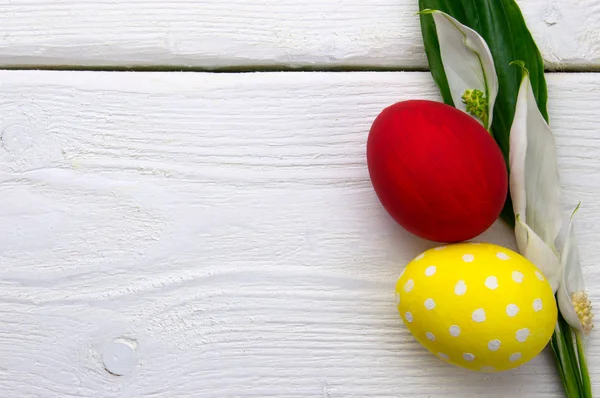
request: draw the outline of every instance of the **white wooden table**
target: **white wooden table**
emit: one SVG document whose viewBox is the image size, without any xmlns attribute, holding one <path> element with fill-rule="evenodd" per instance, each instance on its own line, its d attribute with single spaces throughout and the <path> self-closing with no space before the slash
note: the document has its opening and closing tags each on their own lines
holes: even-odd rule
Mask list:
<svg viewBox="0 0 600 398">
<path fill-rule="evenodd" d="M 201 0 L 0 0 L 0 65 L 8 70 L 0 71 L 0 397 L 380 397 L 563 397 L 551 354 L 547 351 L 517 370 L 493 375 L 469 372 L 445 364 L 425 352 L 403 327 L 394 304 L 394 284 L 405 263 L 433 243 L 415 238 L 396 225 L 382 209 L 370 185 L 365 160 L 365 140 L 374 117 L 390 103 L 411 98 L 440 99 L 426 66 L 414 0 Z M 519 2 L 547 63 L 551 122 L 556 136 L 566 212 L 581 200 L 579 239 L 586 280 L 593 300 L 600 304 L 600 74 L 578 72 L 600 70 L 600 0 L 523 0 Z M 594 335 L 587 348 L 593 387 L 600 392 L 600 342 Z M 500 222 L 477 239 L 515 248 L 511 232 Z"/>
</svg>

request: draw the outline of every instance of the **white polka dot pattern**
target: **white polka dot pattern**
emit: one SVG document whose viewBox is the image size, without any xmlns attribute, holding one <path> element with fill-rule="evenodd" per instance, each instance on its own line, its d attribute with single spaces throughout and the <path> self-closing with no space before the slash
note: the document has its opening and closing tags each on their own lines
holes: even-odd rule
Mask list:
<svg viewBox="0 0 600 398">
<path fill-rule="evenodd" d="M 542 300 L 540 299 L 535 299 L 533 303 L 533 308 L 535 312 L 538 312 L 542 310 L 543 308 Z"/>
<path fill-rule="evenodd" d="M 513 271 L 512 274 L 512 278 L 514 282 L 518 283 L 522 283 L 524 278 L 524 274 L 518 271 Z"/>
<path fill-rule="evenodd" d="M 506 309 L 506 312 L 508 316 L 512 317 L 516 316 L 519 312 L 519 307 L 515 304 L 509 304 Z"/>
<path fill-rule="evenodd" d="M 524 329 L 519 329 L 516 333 L 516 340 L 521 343 L 527 342 L 526 341 L 530 334 L 530 330 L 527 328 L 522 328 Z"/>
<path fill-rule="evenodd" d="M 425 275 L 429 277 L 435 275 L 436 271 L 436 267 L 432 265 L 433 266 L 429 266 L 425 271 Z"/>
<path fill-rule="evenodd" d="M 411 292 L 414 287 L 414 281 L 411 279 L 407 281 L 404 287 L 405 292 L 409 293 L 410 292 Z"/>
<path fill-rule="evenodd" d="M 408 312 L 406 312 L 405 315 L 405 319 L 410 323 L 412 323 L 414 319 L 412 313 Z"/>
<path fill-rule="evenodd" d="M 498 252 L 495 256 L 501 260 L 505 261 L 510 260 L 510 256 L 507 254 L 502 252 Z"/>
<path fill-rule="evenodd" d="M 424 304 L 426 309 L 428 310 L 432 310 L 434 309 L 436 305 L 434 300 L 430 298 L 426 300 L 425 300 Z"/>
<path fill-rule="evenodd" d="M 433 333 L 429 332 L 426 333 L 426 338 L 431 341 L 435 341 L 435 335 Z"/>
<path fill-rule="evenodd" d="M 497 351 L 499 350 L 501 345 L 501 341 L 496 339 L 495 340 L 491 340 L 488 344 L 488 349 L 491 351 Z"/>
<path fill-rule="evenodd" d="M 485 309 L 476 309 L 472 314 L 472 319 L 474 322 L 481 323 L 485 321 L 486 319 Z"/>
<path fill-rule="evenodd" d="M 458 337 L 460 334 L 460 327 L 457 325 L 452 325 L 449 329 L 449 333 L 454 337 Z"/>
<path fill-rule="evenodd" d="M 496 277 L 495 276 L 491 276 L 487 278 L 485 282 L 485 286 L 489 289 L 494 290 L 498 288 L 498 281 Z"/>
<path fill-rule="evenodd" d="M 465 353 L 464 352 L 463 357 L 466 361 L 474 361 L 475 359 L 475 355 L 471 353 Z"/>
<path fill-rule="evenodd" d="M 475 258 L 473 254 L 464 254 L 462 258 L 464 262 L 473 262 Z"/>
<path fill-rule="evenodd" d="M 545 279 L 543 275 L 538 271 L 535 271 L 535 274 L 537 278 L 541 281 L 544 281 Z"/>
<path fill-rule="evenodd" d="M 515 362 L 521 359 L 522 355 L 521 353 L 514 353 L 510 355 L 509 359 L 511 362 Z"/>
<path fill-rule="evenodd" d="M 460 280 L 462 281 L 457 282 L 457 283 L 454 290 L 455 294 L 460 296 L 465 294 L 467 290 L 467 287 L 464 281 Z"/>
</svg>

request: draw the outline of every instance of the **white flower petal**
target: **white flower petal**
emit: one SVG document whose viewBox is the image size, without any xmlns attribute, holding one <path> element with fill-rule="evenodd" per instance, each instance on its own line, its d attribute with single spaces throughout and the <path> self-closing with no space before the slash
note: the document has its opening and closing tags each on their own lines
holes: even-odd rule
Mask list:
<svg viewBox="0 0 600 398">
<path fill-rule="evenodd" d="M 524 67 L 524 74 L 519 91 L 513 124 L 510 133 L 510 153 L 509 157 L 510 171 L 510 189 L 514 213 L 520 215 L 522 223 L 526 224 L 544 242 L 552 249 L 562 225 L 560 199 L 560 188 L 555 141 L 551 130 L 538 109 L 527 71 Z M 520 249 L 524 242 L 518 242 Z"/>
<path fill-rule="evenodd" d="M 527 70 L 523 66 L 523 76 L 518 95 L 514 119 L 511 127 L 509 163 L 510 167 L 510 189 L 514 212 L 517 218 L 515 233 L 519 251 L 539 268 L 551 284 L 555 293 L 558 288 L 561 277 L 561 269 L 558 256 L 555 252 L 555 242 L 562 225 L 560 202 L 560 188 L 555 141 L 551 130 L 538 109 Z"/>
<path fill-rule="evenodd" d="M 488 100 L 488 122 L 485 128 L 489 130 L 492 124 L 493 110 L 498 91 L 498 80 L 491 53 L 486 42 L 477 32 L 462 24 L 452 17 L 440 11 L 430 11 L 434 18 L 440 49 L 440 54 L 454 104 L 456 108 L 466 112 L 466 107 L 461 98 L 465 91 L 476 89 L 484 92 Z"/>
<path fill-rule="evenodd" d="M 556 292 L 560 283 L 561 273 L 561 269 L 559 259 L 555 252 L 526 224 L 517 216 L 515 231 L 520 252 L 526 258 L 539 268 L 549 282 L 554 292 Z"/>
<path fill-rule="evenodd" d="M 576 242 L 574 228 L 574 222 L 572 217 L 561 256 L 562 281 L 559 289 L 557 293 L 557 299 L 559 308 L 562 315 L 571 327 L 583 332 L 583 326 L 574 308 L 570 293 L 582 291 L 585 289 L 580 262 L 578 248 Z"/>
</svg>

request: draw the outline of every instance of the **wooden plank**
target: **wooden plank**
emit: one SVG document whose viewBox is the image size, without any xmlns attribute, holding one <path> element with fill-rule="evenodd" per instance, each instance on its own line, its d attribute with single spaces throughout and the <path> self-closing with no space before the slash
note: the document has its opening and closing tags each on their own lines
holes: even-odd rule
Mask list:
<svg viewBox="0 0 600 398">
<path fill-rule="evenodd" d="M 342 2 L 335 0 L 254 1 L 186 0 L 171 1 L 155 0 L 121 0 L 55 1 L 0 1 L 0 66 L 72 66 L 87 67 L 112 66 L 231 67 L 282 66 L 421 68 L 427 68 L 417 16 L 417 0 L 350 0 Z M 594 0 L 520 0 L 519 4 L 550 69 L 598 69 L 600 65 L 600 3 Z"/>
<path fill-rule="evenodd" d="M 280 73 L 224 74 L 3 71 L 0 101 L 0 367 L 0 389 L 6 397 L 156 397 L 241 396 L 334 397 L 351 396 L 450 397 L 563 396 L 550 354 L 546 352 L 516 371 L 486 376 L 454 368 L 425 353 L 403 327 L 394 305 L 394 285 L 403 265 L 431 244 L 413 237 L 393 223 L 378 203 L 369 182 L 364 153 L 369 124 L 385 105 L 411 98 L 439 99 L 428 73 Z M 600 227 L 600 142 L 598 138 L 600 74 L 549 74 L 551 120 L 557 137 L 567 213 L 580 199 L 579 234 L 581 255 L 592 299 L 600 301 L 600 269 L 596 265 Z M 594 388 L 600 389 L 600 343 L 593 337 L 587 345 Z M 479 238 L 514 248 L 512 233 L 499 223 Z M 120 349 L 122 357 L 117 362 L 111 354 Z M 109 375 L 104 365 L 123 376 Z"/>
</svg>

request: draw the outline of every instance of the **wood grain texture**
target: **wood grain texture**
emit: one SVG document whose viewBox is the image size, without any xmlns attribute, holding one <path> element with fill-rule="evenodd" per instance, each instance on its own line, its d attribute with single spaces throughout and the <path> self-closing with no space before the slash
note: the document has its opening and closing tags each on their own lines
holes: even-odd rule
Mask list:
<svg viewBox="0 0 600 398">
<path fill-rule="evenodd" d="M 424 351 L 403 327 L 394 304 L 394 284 L 405 263 L 432 244 L 412 237 L 391 221 L 379 204 L 371 188 L 365 162 L 365 141 L 372 120 L 387 104 L 411 98 L 439 99 L 429 73 L 283 73 L 215 74 L 3 71 L 0 107 L 0 392 L 7 397 L 379 397 L 562 397 L 562 393 L 549 351 L 517 370 L 497 375 L 474 374 L 445 364 Z M 554 74 L 549 76 L 550 113 L 557 138 L 566 214 L 580 199 L 579 236 L 583 266 L 593 301 L 600 302 L 597 236 L 600 232 L 600 150 L 599 127 L 600 74 Z M 124 338 L 137 344 L 134 369 L 120 378 L 103 369 L 103 356 L 114 340 Z M 593 388 L 600 390 L 600 345 L 595 335 L 588 343 Z M 478 239 L 515 248 L 511 232 L 498 223 Z"/>
<path fill-rule="evenodd" d="M 191 0 L 166 1 L 160 0 L 60 0 L 5 0 L 0 3 L 0 65 L 8 66 L 39 65 L 52 66 L 71 65 L 80 67 L 117 66 L 176 66 L 211 68 L 222 67 L 284 66 L 422 68 L 427 67 L 417 16 L 417 0 L 298 0 L 290 1 L 268 0 L 199 1 Z M 548 65 L 551 69 L 600 69 L 600 2 L 592 0 L 519 0 L 519 4 Z"/>
</svg>

